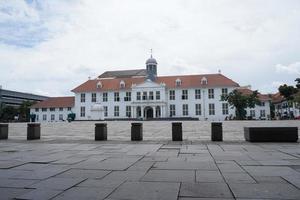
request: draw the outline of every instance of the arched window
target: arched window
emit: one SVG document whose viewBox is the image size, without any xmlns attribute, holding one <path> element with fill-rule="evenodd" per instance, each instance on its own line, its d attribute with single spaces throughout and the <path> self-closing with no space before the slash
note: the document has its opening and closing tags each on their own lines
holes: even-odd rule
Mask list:
<svg viewBox="0 0 300 200">
<path fill-rule="evenodd" d="M 120 88 L 125 88 L 125 83 L 122 79 L 120 82 Z"/>
<path fill-rule="evenodd" d="M 204 76 L 201 80 L 201 84 L 203 85 L 207 85 L 207 78 L 205 77 Z"/>
<path fill-rule="evenodd" d="M 98 81 L 96 85 L 97 89 L 102 88 L 102 84 L 100 80 L 99 83 Z"/>
<path fill-rule="evenodd" d="M 178 77 L 175 82 L 176 86 L 180 86 L 182 83 L 182 82 Z"/>
</svg>

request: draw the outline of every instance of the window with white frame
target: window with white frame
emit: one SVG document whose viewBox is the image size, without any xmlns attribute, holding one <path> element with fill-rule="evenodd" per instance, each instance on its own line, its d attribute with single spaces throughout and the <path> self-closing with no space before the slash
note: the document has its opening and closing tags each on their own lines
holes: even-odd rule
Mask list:
<svg viewBox="0 0 300 200">
<path fill-rule="evenodd" d="M 51 121 L 54 121 L 55 119 L 55 115 L 53 114 L 51 114 Z"/>
<path fill-rule="evenodd" d="M 223 115 L 228 115 L 229 111 L 228 110 L 228 103 L 222 103 L 222 111 Z"/>
<path fill-rule="evenodd" d="M 35 108 L 35 112 L 39 112 L 39 108 Z"/>
<path fill-rule="evenodd" d="M 228 95 L 228 88 L 222 88 L 222 96 L 224 96 Z"/>
<path fill-rule="evenodd" d="M 119 106 L 114 106 L 114 116 L 117 117 L 119 116 Z"/>
<path fill-rule="evenodd" d="M 215 115 L 215 104 L 209 104 L 209 115 Z"/>
<path fill-rule="evenodd" d="M 80 107 L 80 115 L 81 117 L 85 117 L 85 107 L 81 106 L 83 107 Z"/>
<path fill-rule="evenodd" d="M 45 114 L 43 114 L 43 121 L 46 121 L 47 119 L 47 115 Z"/>
<path fill-rule="evenodd" d="M 265 110 L 260 110 L 260 117 L 264 118 L 265 116 L 266 118 L 266 114 Z"/>
<path fill-rule="evenodd" d="M 265 102 L 261 102 L 260 105 L 261 106 L 265 106 Z"/>
<path fill-rule="evenodd" d="M 156 91 L 156 100 L 160 100 L 160 91 Z"/>
<path fill-rule="evenodd" d="M 59 114 L 59 120 L 62 121 L 63 121 L 63 114 Z"/>
<path fill-rule="evenodd" d="M 141 100 L 141 92 L 137 92 L 136 95 L 136 99 L 137 101 Z"/>
<path fill-rule="evenodd" d="M 208 89 L 208 98 L 210 99 L 214 99 L 214 89 Z"/>
<path fill-rule="evenodd" d="M 195 104 L 195 115 L 201 115 L 201 104 Z"/>
<path fill-rule="evenodd" d="M 107 117 L 108 115 L 108 107 L 106 106 L 104 106 L 104 116 Z"/>
<path fill-rule="evenodd" d="M 107 102 L 108 100 L 108 93 L 106 92 L 104 92 L 102 98 L 103 102 Z"/>
<path fill-rule="evenodd" d="M 255 116 L 255 110 L 250 110 L 250 116 L 254 118 Z"/>
<path fill-rule="evenodd" d="M 92 97 L 91 100 L 92 102 L 96 102 L 97 98 L 96 100 L 96 93 L 92 93 L 91 96 Z"/>
<path fill-rule="evenodd" d="M 170 107 L 170 111 L 169 109 L 170 113 L 170 117 L 177 115 L 176 114 L 176 109 L 174 104 L 171 104 Z"/>
<path fill-rule="evenodd" d="M 71 111 L 71 107 L 68 107 L 67 110 L 70 111 Z"/>
<path fill-rule="evenodd" d="M 120 100 L 119 92 L 114 92 L 114 100 L 115 102 L 119 102 Z"/>
<path fill-rule="evenodd" d="M 201 99 L 201 90 L 199 89 L 195 89 L 195 99 Z"/>
<path fill-rule="evenodd" d="M 47 108 L 42 108 L 42 112 L 47 112 Z"/>
<path fill-rule="evenodd" d="M 169 93 L 169 100 L 175 100 L 175 90 L 170 90 Z"/>
<path fill-rule="evenodd" d="M 50 111 L 53 112 L 55 111 L 55 108 L 50 108 Z"/>
<path fill-rule="evenodd" d="M 85 93 L 81 93 L 81 102 L 85 102 Z"/>
<path fill-rule="evenodd" d="M 63 111 L 63 107 L 61 107 L 60 106 L 59 111 Z"/>
<path fill-rule="evenodd" d="M 182 90 L 182 100 L 187 100 L 188 98 L 188 90 Z"/>
<path fill-rule="evenodd" d="M 147 100 L 147 93 L 148 92 L 144 91 L 142 96 L 142 100 Z"/>
<path fill-rule="evenodd" d="M 183 104 L 182 107 L 182 112 L 183 116 L 188 116 L 188 104 Z"/>
<path fill-rule="evenodd" d="M 126 106 L 126 117 L 131 117 L 131 106 Z"/>
<path fill-rule="evenodd" d="M 124 98 L 124 101 L 131 101 L 131 92 L 126 92 L 126 94 Z"/>
<path fill-rule="evenodd" d="M 154 95 L 153 91 L 150 91 L 149 94 L 149 100 L 154 100 Z"/>
<path fill-rule="evenodd" d="M 36 117 L 36 121 L 39 121 L 39 115 L 37 113 Z"/>
</svg>

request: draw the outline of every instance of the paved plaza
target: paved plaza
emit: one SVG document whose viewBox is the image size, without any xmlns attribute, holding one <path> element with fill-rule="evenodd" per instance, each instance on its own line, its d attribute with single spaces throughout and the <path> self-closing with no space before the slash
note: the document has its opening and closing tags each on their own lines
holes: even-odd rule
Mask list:
<svg viewBox="0 0 300 200">
<path fill-rule="evenodd" d="M 130 142 L 130 122 L 108 122 L 108 141 L 94 141 L 94 122 L 52 123 L 42 124 L 41 140 L 26 141 L 26 124 L 9 124 L 9 140 L 0 140 L 0 199 L 52 199 L 56 200 L 67 199 L 104 199 L 108 200 L 129 199 L 145 200 L 154 199 L 206 200 L 219 199 L 300 199 L 300 143 L 248 143 L 243 140 L 243 126 L 296 126 L 300 127 L 300 121 L 260 122 L 223 122 L 224 142 L 210 142 L 210 122 L 191 121 L 183 122 L 183 142 L 171 142 L 171 122 L 154 121 L 144 122 L 144 142 Z"/>
</svg>

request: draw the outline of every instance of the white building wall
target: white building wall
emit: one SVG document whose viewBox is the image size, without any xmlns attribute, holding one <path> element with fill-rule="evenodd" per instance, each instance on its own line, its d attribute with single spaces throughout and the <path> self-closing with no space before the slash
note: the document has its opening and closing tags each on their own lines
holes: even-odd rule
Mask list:
<svg viewBox="0 0 300 200">
<path fill-rule="evenodd" d="M 39 108 L 37 112 L 35 108 L 31 108 L 30 110 L 30 114 L 35 114 L 36 116 L 36 122 L 52 122 L 63 121 L 67 120 L 68 114 L 73 113 L 74 109 L 75 111 L 74 107 L 70 109 L 69 111 L 67 107 L 64 107 L 62 112 L 61 110 L 60 112 L 59 108 L 55 108 L 55 111 L 50 111 L 50 108 L 47 108 L 47 111 L 42 111 L 42 108 Z M 61 120 L 59 119 L 59 115 L 63 114 L 63 120 Z M 43 120 L 43 115 L 47 115 L 46 120 Z M 51 115 L 54 115 L 54 120 L 51 120 Z"/>
<path fill-rule="evenodd" d="M 92 120 L 91 107 L 92 109 L 93 104 L 97 103 L 108 108 L 108 116 L 103 118 L 126 118 L 126 106 L 131 106 L 131 117 L 136 119 L 136 107 L 139 106 L 143 109 L 148 106 L 153 107 L 157 105 L 161 107 L 161 117 L 170 117 L 170 105 L 174 103 L 176 110 L 176 115 L 171 117 L 190 117 L 199 118 L 200 120 L 221 121 L 230 116 L 235 116 L 235 109 L 230 107 L 228 103 L 228 114 L 223 114 L 222 109 L 222 104 L 227 102 L 221 100 L 222 88 L 227 88 L 229 93 L 235 89 L 234 87 L 221 87 L 199 88 L 188 88 L 188 100 L 182 100 L 182 91 L 185 88 L 170 88 L 166 89 L 165 85 L 146 81 L 146 82 L 139 85 L 133 86 L 131 90 L 105 91 L 96 92 L 96 102 L 92 102 L 92 92 L 85 93 L 85 102 L 80 102 L 81 97 L 81 93 L 75 93 L 75 106 L 74 111 L 76 114 L 76 120 Z M 247 108 L 247 116 L 250 116 L 250 110 L 255 110 L 255 119 L 260 119 L 260 110 L 265 110 L 266 115 L 265 119 L 270 119 L 270 103 L 266 101 L 264 106 L 257 106 L 252 109 Z M 142 100 L 143 92 L 147 92 L 148 96 L 150 91 L 153 91 L 154 100 Z M 210 103 L 215 105 L 215 115 L 209 115 L 209 105 Z M 183 104 L 188 104 L 188 108 L 189 116 L 183 116 Z M 201 104 L 201 115 L 196 115 L 195 104 L 199 104 Z M 195 99 L 195 89 L 201 89 L 201 99 Z M 209 99 L 208 94 L 208 89 L 214 89 L 214 99 Z M 169 95 L 169 90 L 175 90 L 175 100 L 170 100 Z M 124 98 L 127 92 L 131 92 L 131 101 L 124 101 Z M 120 100 L 119 102 L 114 101 L 114 92 L 119 92 Z M 80 117 L 80 107 L 85 106 L 85 117 Z M 119 106 L 119 117 L 114 116 L 114 106 Z M 108 93 L 108 102 L 103 102 L 103 94 L 104 92 Z M 136 95 L 138 91 L 141 92 L 141 101 L 136 101 Z M 156 100 L 156 91 L 160 91 L 160 100 Z M 153 110 L 153 114 L 155 117 L 155 110 Z"/>
</svg>

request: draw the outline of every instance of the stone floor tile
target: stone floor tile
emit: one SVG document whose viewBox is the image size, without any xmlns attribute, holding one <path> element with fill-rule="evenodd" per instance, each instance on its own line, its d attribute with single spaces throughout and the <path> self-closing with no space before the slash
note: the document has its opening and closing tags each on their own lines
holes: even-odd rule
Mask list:
<svg viewBox="0 0 300 200">
<path fill-rule="evenodd" d="M 222 174 L 224 177 L 226 182 L 229 183 L 256 183 L 254 179 L 246 173 L 222 173 Z"/>
<path fill-rule="evenodd" d="M 10 200 L 15 198 L 16 197 L 29 192 L 33 190 L 29 189 L 26 189 L 14 188 L 0 188 L 0 199 L 3 200 Z"/>
<path fill-rule="evenodd" d="M 33 184 L 37 182 L 37 180 L 32 180 L 18 179 L 14 179 L 0 178 L 0 187 L 1 187 L 5 188 L 3 187 L 16 188 L 24 188 Z"/>
<path fill-rule="evenodd" d="M 219 171 L 211 171 L 197 170 L 196 173 L 196 181 L 199 182 L 212 182 L 210 183 L 224 182 L 223 178 Z"/>
<path fill-rule="evenodd" d="M 151 170 L 146 173 L 146 175 L 140 180 L 142 181 L 146 181 L 165 182 L 195 182 L 195 171 L 187 170 Z"/>
<path fill-rule="evenodd" d="M 229 162 L 231 163 L 221 163 L 217 164 L 219 168 L 222 173 L 243 173 L 245 172 L 239 165 L 234 162 Z"/>
<path fill-rule="evenodd" d="M 244 166 L 244 169 L 253 176 L 289 176 L 298 175 L 299 173 L 293 169 L 289 167 L 281 166 Z"/>
<path fill-rule="evenodd" d="M 170 161 L 166 162 L 158 162 L 154 164 L 153 168 L 156 169 L 161 169 L 178 170 L 211 170 L 216 171 L 217 169 L 217 168 L 214 162 L 195 162 L 177 161 Z"/>
<path fill-rule="evenodd" d="M 0 169 L 7 169 L 15 167 L 22 165 L 26 163 L 26 161 L 22 162 L 23 161 L 11 160 L 2 160 L 0 163 Z"/>
<path fill-rule="evenodd" d="M 112 193 L 108 198 L 109 199 L 122 199 L 139 200 L 143 199 L 144 200 L 173 200 L 171 199 L 177 200 L 179 189 L 180 184 L 178 183 L 155 182 L 154 182 L 126 182 L 123 184 Z"/>
<path fill-rule="evenodd" d="M 55 200 L 101 200 L 103 199 L 110 194 L 113 190 L 114 189 L 108 188 L 94 188 L 78 187 L 74 187 L 70 189 L 66 191 L 65 191 L 54 198 L 52 199 Z"/>
<path fill-rule="evenodd" d="M 111 172 L 112 171 L 98 170 L 80 169 L 71 169 L 69 170 L 64 172 L 55 176 L 55 177 L 66 178 L 92 178 L 97 179 L 102 178 Z"/>
<path fill-rule="evenodd" d="M 84 181 L 77 185 L 79 187 L 86 187 L 93 188 L 91 187 L 100 188 L 112 188 L 114 189 L 121 185 L 124 181 L 125 180 L 114 180 L 98 179 L 88 179 Z"/>
<path fill-rule="evenodd" d="M 226 183 L 183 183 L 181 184 L 180 193 L 179 197 L 200 197 L 219 198 L 231 198 L 233 197 Z"/>
<path fill-rule="evenodd" d="M 61 193 L 63 191 L 55 190 L 40 189 L 36 189 L 22 195 L 16 197 L 17 200 L 49 200 L 54 197 Z"/>
<path fill-rule="evenodd" d="M 114 171 L 109 174 L 102 179 L 102 180 L 107 181 L 118 181 L 122 182 L 127 181 L 137 181 L 141 179 L 146 173 L 146 171 L 134 171 L 130 170 L 132 171 Z"/>
<path fill-rule="evenodd" d="M 229 185 L 235 196 L 235 197 L 240 198 L 254 198 L 263 199 L 267 198 L 272 199 L 299 199 L 300 195 L 300 190 L 289 184 L 275 183 L 270 183 L 250 184 L 246 184 L 239 183 L 235 184 L 229 184 Z"/>
<path fill-rule="evenodd" d="M 68 189 L 85 180 L 86 179 L 80 178 L 58 178 L 54 177 L 36 183 L 28 187 L 31 188 L 40 189 L 57 190 L 64 190 Z"/>
</svg>

